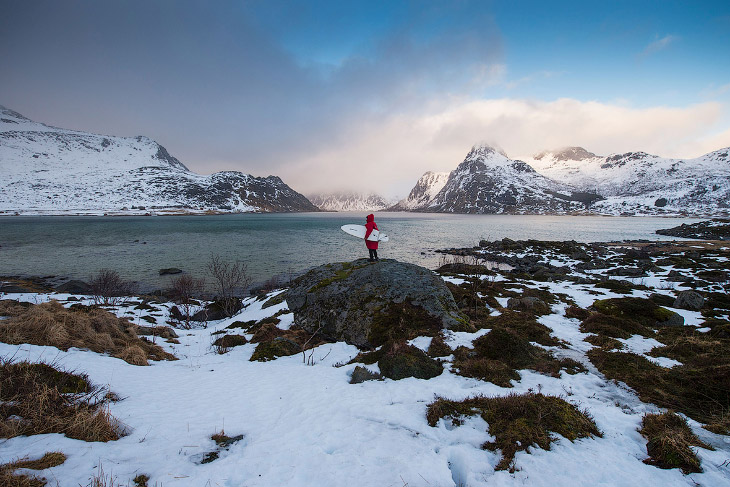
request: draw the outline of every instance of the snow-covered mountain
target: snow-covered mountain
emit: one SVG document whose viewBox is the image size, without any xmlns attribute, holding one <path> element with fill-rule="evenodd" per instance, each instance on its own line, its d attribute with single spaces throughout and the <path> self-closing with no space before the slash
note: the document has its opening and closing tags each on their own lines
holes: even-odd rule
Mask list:
<svg viewBox="0 0 730 487">
<path fill-rule="evenodd" d="M 192 173 L 163 147 L 147 137 L 114 137 L 57 128 L 30 120 L 16 112 L 0 106 L 0 213 L 73 214 L 168 212 L 273 212 L 318 211 L 304 196 L 291 189 L 276 176 L 261 178 L 237 172 L 222 172 L 207 176 Z"/>
<path fill-rule="evenodd" d="M 694 159 L 670 159 L 639 152 L 598 156 L 577 146 L 553 151 L 542 152 L 529 162 L 537 171 L 553 179 L 573 186 L 581 191 L 588 191 L 600 193 L 605 199 L 594 204 L 591 209 L 597 213 L 618 214 L 625 213 L 648 214 L 668 214 L 719 215 L 728 214 L 730 207 L 730 148 L 721 149 Z"/>
<path fill-rule="evenodd" d="M 450 174 L 446 172 L 434 172 L 428 171 L 418 181 L 407 197 L 399 202 L 391 209 L 395 211 L 420 209 L 426 207 L 431 200 L 438 194 L 445 185 Z"/>
<path fill-rule="evenodd" d="M 431 200 L 413 210 L 422 211 L 464 213 L 566 213 L 584 209 L 587 195 L 575 194 L 570 186 L 559 183 L 537 173 L 534 169 L 524 162 L 510 159 L 504 154 L 486 145 L 475 145 L 457 168 L 449 174 L 448 179 L 440 191 Z"/>
<path fill-rule="evenodd" d="M 373 193 L 367 194 L 352 192 L 337 192 L 338 193 L 308 195 L 308 199 L 321 210 L 341 212 L 348 211 L 379 211 L 387 208 L 393 204 L 380 195 Z"/>
</svg>

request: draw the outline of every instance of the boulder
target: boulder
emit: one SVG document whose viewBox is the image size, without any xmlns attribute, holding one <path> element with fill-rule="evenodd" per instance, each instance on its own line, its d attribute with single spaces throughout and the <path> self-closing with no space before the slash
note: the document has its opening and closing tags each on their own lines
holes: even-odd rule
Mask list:
<svg viewBox="0 0 730 487">
<path fill-rule="evenodd" d="M 683 274 L 675 270 L 671 270 L 668 274 L 667 277 L 667 281 L 674 282 L 688 282 L 693 280 L 694 279 L 690 276 L 686 276 Z"/>
<path fill-rule="evenodd" d="M 454 298 L 441 277 L 426 268 L 389 259 L 385 259 L 370 264 L 367 259 L 360 259 L 350 263 L 327 264 L 313 269 L 297 279 L 286 293 L 286 300 L 290 309 L 294 314 L 294 323 L 311 334 L 317 331 L 329 339 L 363 347 L 379 346 L 390 340 L 408 339 L 421 335 L 434 336 L 443 329 L 450 329 L 475 331 L 473 327 L 461 316 Z"/>
<path fill-rule="evenodd" d="M 36 291 L 28 287 L 14 283 L 0 283 L 0 293 L 6 293 L 10 294 L 15 293 L 31 293 Z"/>
<path fill-rule="evenodd" d="M 56 287 L 56 291 L 60 293 L 76 294 L 87 295 L 91 294 L 91 286 L 83 281 L 77 280 L 72 280 L 67 282 Z"/>
<path fill-rule="evenodd" d="M 688 290 L 679 292 L 677 297 L 673 304 L 673 307 L 676 308 L 699 311 L 704 305 L 705 301 L 702 295 L 694 291 Z"/>
<path fill-rule="evenodd" d="M 159 269 L 159 274 L 160 276 L 165 275 L 172 275 L 179 274 L 183 272 L 181 269 L 177 268 L 162 268 L 164 269 Z"/>
<path fill-rule="evenodd" d="M 233 298 L 230 298 L 226 301 L 219 299 L 209 304 L 203 309 L 194 314 L 191 318 L 192 321 L 200 322 L 215 321 L 224 319 L 234 315 L 243 308 L 242 300 L 237 298 Z"/>
<path fill-rule="evenodd" d="M 536 297 L 531 297 L 527 297 L 513 298 L 509 298 L 506 306 L 510 309 L 521 310 L 534 312 L 538 314 L 547 314 L 551 311 L 549 305 L 542 300 Z"/>
</svg>

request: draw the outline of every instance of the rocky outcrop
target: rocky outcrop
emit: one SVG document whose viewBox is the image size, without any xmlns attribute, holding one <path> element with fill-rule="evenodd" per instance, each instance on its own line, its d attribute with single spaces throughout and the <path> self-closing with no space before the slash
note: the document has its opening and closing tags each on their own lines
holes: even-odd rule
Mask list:
<svg viewBox="0 0 730 487">
<path fill-rule="evenodd" d="M 286 300 L 294 316 L 295 324 L 310 333 L 317 332 L 331 340 L 342 341 L 361 347 L 372 347 L 381 345 L 389 341 L 408 339 L 423 335 L 434 335 L 444 328 L 465 330 L 472 328 L 460 315 L 454 298 L 441 278 L 426 268 L 389 259 L 373 263 L 361 258 L 351 263 L 328 264 L 313 269 L 296 280 L 286 294 Z"/>
<path fill-rule="evenodd" d="M 690 224 L 685 224 L 667 229 L 658 229 L 655 233 L 661 235 L 695 239 L 712 240 L 730 240 L 730 220 L 726 219 L 716 219 Z"/>
<path fill-rule="evenodd" d="M 704 306 L 705 302 L 704 297 L 700 294 L 694 291 L 690 290 L 680 291 L 677 297 L 673 304 L 673 307 L 683 309 L 698 311 Z"/>
</svg>

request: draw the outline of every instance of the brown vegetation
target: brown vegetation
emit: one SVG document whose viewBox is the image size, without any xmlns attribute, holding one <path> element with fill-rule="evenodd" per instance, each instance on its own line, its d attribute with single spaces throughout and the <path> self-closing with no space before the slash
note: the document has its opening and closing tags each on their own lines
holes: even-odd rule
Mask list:
<svg viewBox="0 0 730 487">
<path fill-rule="evenodd" d="M 60 465 L 65 462 L 66 456 L 60 452 L 49 452 L 39 459 L 31 460 L 24 458 L 6 464 L 0 465 L 0 486 L 15 487 L 42 487 L 47 484 L 46 479 L 34 476 L 14 474 L 17 469 L 42 470 Z"/>
<path fill-rule="evenodd" d="M 103 395 L 91 385 L 86 376 L 68 373 L 46 364 L 38 364 L 23 362 L 0 361 L 0 437 L 9 438 L 21 435 L 30 435 L 52 433 L 60 433 L 72 438 L 88 441 L 108 441 L 118 439 L 122 434 L 122 427 L 103 406 L 103 401 L 98 398 Z"/>
<path fill-rule="evenodd" d="M 640 433 L 648 440 L 647 451 L 650 457 L 645 463 L 666 469 L 675 468 L 681 468 L 684 474 L 702 472 L 700 461 L 689 446 L 696 446 L 708 449 L 713 448 L 698 439 L 689 427 L 685 419 L 672 412 L 667 412 L 662 414 L 647 414 L 643 419 Z"/>
<path fill-rule="evenodd" d="M 135 284 L 122 279 L 116 271 L 108 269 L 101 269 L 96 275 L 91 277 L 89 284 L 95 304 L 108 306 L 112 305 L 116 305 L 124 301 L 125 298 L 135 293 L 137 288 Z"/>
<path fill-rule="evenodd" d="M 426 417 L 430 426 L 435 426 L 441 418 L 449 418 L 454 426 L 462 424 L 465 417 L 479 414 L 489 425 L 489 433 L 495 437 L 495 441 L 483 443 L 482 448 L 492 451 L 499 449 L 502 453 L 502 458 L 494 469 L 515 471 L 514 460 L 515 454 L 519 451 L 524 451 L 534 445 L 549 451 L 552 440 L 551 432 L 558 433 L 571 441 L 580 438 L 602 435 L 590 416 L 585 412 L 579 411 L 576 407 L 560 398 L 536 393 L 528 393 L 520 395 L 512 394 L 507 396 L 489 398 L 481 396 L 458 402 L 440 398 L 428 406 Z"/>
<path fill-rule="evenodd" d="M 0 341 L 11 344 L 29 343 L 34 345 L 51 346 L 66 350 L 72 347 L 87 349 L 100 353 L 107 353 L 135 365 L 147 365 L 147 360 L 175 360 L 174 356 L 166 352 L 161 347 L 136 336 L 134 325 L 124 318 L 120 318 L 105 310 L 93 307 L 74 306 L 68 310 L 56 301 L 25 307 L 6 301 L 0 301 L 0 313 L 11 317 L 0 322 Z"/>
<path fill-rule="evenodd" d="M 510 328 L 496 327 L 487 334 L 474 340 L 472 349 L 464 347 L 458 347 L 454 352 L 454 370 L 460 375 L 489 381 L 502 387 L 512 387 L 511 380 L 520 380 L 520 375 L 516 370 L 529 369 L 558 378 L 562 368 L 569 373 L 573 374 L 586 371 L 584 367 L 579 363 L 571 359 L 557 359 L 548 351 L 533 345 L 525 336 L 525 329 L 516 328 L 524 334 Z"/>
</svg>

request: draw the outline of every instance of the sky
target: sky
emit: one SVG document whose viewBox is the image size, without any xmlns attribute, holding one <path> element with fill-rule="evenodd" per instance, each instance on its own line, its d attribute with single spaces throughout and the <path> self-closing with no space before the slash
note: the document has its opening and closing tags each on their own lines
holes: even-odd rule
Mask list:
<svg viewBox="0 0 730 487">
<path fill-rule="evenodd" d="M 391 198 L 405 196 L 424 172 L 454 170 L 475 143 L 488 143 L 505 151 L 511 158 L 526 159 L 543 150 L 577 145 L 601 155 L 639 150 L 666 157 L 692 158 L 730 145 L 730 1 L 465 1 L 324 1 L 64 0 L 0 0 L 0 104 L 39 122 L 72 129 L 119 136 L 145 135 L 157 141 L 191 170 L 203 174 L 232 169 L 259 176 L 276 175 L 302 194 L 345 190 L 374 191 Z"/>
</svg>

